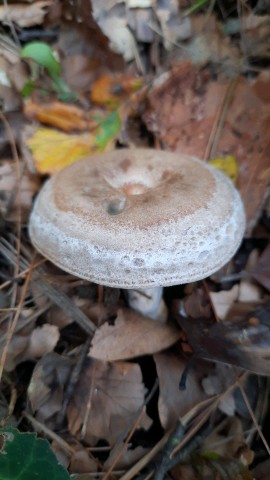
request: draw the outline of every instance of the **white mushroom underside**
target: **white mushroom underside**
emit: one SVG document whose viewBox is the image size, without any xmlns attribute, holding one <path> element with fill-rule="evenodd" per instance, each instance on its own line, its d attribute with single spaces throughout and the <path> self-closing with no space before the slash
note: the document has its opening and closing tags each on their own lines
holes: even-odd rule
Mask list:
<svg viewBox="0 0 270 480">
<path fill-rule="evenodd" d="M 105 155 L 106 176 L 103 191 L 102 185 L 97 188 L 97 180 L 88 181 L 87 199 L 83 196 L 78 219 L 75 195 L 72 190 L 72 207 L 66 206 L 67 199 L 62 200 L 66 208 L 59 206 L 59 199 L 55 199 L 62 172 L 48 181 L 38 197 L 31 216 L 29 229 L 32 242 L 39 251 L 61 268 L 80 277 L 108 286 L 126 288 L 135 288 L 153 286 L 167 286 L 195 281 L 206 277 L 221 268 L 235 253 L 243 237 L 245 226 L 245 214 L 239 194 L 227 177 L 215 169 L 195 159 L 184 156 L 151 150 L 139 150 L 143 157 L 137 162 L 139 166 L 151 161 L 153 167 L 153 185 L 151 185 L 151 174 L 145 183 L 147 192 L 150 190 L 152 196 L 150 203 L 143 207 L 140 203 L 146 194 L 140 186 L 140 177 L 132 170 L 130 183 L 131 191 L 126 179 L 129 168 L 125 168 L 125 179 L 121 191 L 121 185 L 108 185 L 108 169 L 113 168 L 116 180 L 120 182 L 117 169 L 131 151 L 119 150 L 115 158 L 110 154 Z M 170 194 L 177 194 L 178 185 L 168 184 L 170 204 L 163 207 L 161 196 L 167 182 L 158 172 L 170 170 L 170 161 L 173 168 L 178 168 L 178 173 L 183 172 L 185 187 L 196 169 L 199 180 L 205 170 L 209 185 L 201 189 L 195 185 L 191 189 L 193 194 L 198 191 L 198 197 L 206 195 L 207 199 L 196 198 L 188 211 L 187 207 L 181 209 L 177 202 L 186 203 L 186 192 L 182 198 Z M 120 213 L 112 215 L 108 210 L 108 201 L 120 198 Z M 94 166 L 97 158 L 97 169 L 102 170 L 102 164 L 97 156 L 89 160 Z M 86 221 L 84 217 L 84 211 L 90 212 Z M 124 199 L 124 208 L 121 212 L 122 194 Z M 154 205 L 153 214 L 151 218 L 151 201 Z M 133 210 L 137 225 L 132 221 Z M 72 171 L 66 175 L 72 179 Z M 90 195 L 94 191 L 94 201 Z M 134 162 L 134 151 L 131 157 Z M 159 182 L 163 185 L 160 191 Z M 97 199 L 99 188 L 101 193 Z"/>
</svg>

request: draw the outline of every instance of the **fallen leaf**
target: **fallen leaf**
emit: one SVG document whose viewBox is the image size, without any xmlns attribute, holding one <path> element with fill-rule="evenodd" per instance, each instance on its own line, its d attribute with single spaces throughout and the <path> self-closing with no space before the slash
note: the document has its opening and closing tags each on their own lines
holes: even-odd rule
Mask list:
<svg viewBox="0 0 270 480">
<path fill-rule="evenodd" d="M 45 174 L 51 174 L 80 159 L 90 155 L 96 153 L 113 148 L 116 137 L 121 127 L 121 120 L 117 111 L 103 117 L 97 115 L 92 121 L 96 122 L 92 132 L 80 134 L 66 134 L 53 129 L 43 128 L 39 128 L 30 136 L 25 132 L 24 144 L 31 150 L 36 170 L 40 173 Z M 28 156 L 26 151 L 25 156 Z M 56 121 L 58 117 L 54 119 Z"/>
<path fill-rule="evenodd" d="M 77 435 L 81 438 L 83 428 L 83 439 L 91 445 L 95 445 L 100 439 L 106 440 L 112 447 L 121 437 L 124 439 L 137 418 L 143 407 L 144 403 L 145 388 L 142 382 L 142 374 L 139 365 L 123 362 L 118 362 L 114 364 L 91 359 L 89 359 L 82 372 L 73 397 L 69 405 L 67 413 L 69 429 L 73 435 Z M 137 425 L 138 429 L 142 425 L 143 419 Z"/>
<path fill-rule="evenodd" d="M 42 357 L 35 366 L 27 392 L 31 407 L 37 419 L 43 422 L 48 426 L 55 428 L 55 421 L 53 417 L 62 409 L 64 394 L 64 389 L 74 363 L 72 359 L 58 354 L 54 352 L 50 352 Z"/>
<path fill-rule="evenodd" d="M 248 448 L 245 441 L 245 437 L 243 429 L 243 425 L 240 419 L 234 416 L 235 417 L 228 418 L 217 427 L 204 441 L 200 449 L 203 452 L 212 452 L 217 454 L 228 459 L 231 458 L 239 458 L 239 452 L 244 450 L 244 447 Z"/>
<path fill-rule="evenodd" d="M 234 383 L 235 379 L 235 370 L 230 366 L 222 364 L 215 364 L 213 372 L 211 372 L 206 376 L 202 380 L 202 386 L 205 393 L 209 396 L 219 395 L 226 390 Z M 230 391 L 221 397 L 217 408 L 224 413 L 228 416 L 232 416 L 236 414 L 236 403 L 234 395 L 234 391 Z"/>
<path fill-rule="evenodd" d="M 20 363 L 25 351 L 27 350 L 30 342 L 30 338 L 36 321 L 36 310 L 31 308 L 29 309 L 23 309 L 20 314 L 18 323 L 17 321 L 15 332 L 14 331 L 8 347 L 7 356 L 5 363 L 5 371 L 11 371 Z M 7 338 L 7 332 L 9 332 L 10 317 L 7 311 L 6 313 L 1 315 L 0 332 L 0 357 L 6 344 Z"/>
<path fill-rule="evenodd" d="M 69 469 L 71 473 L 88 473 L 88 474 L 97 472 L 98 464 L 98 463 L 94 461 L 94 459 L 90 457 L 86 449 L 82 449 L 77 451 L 72 455 L 69 466 Z"/>
<path fill-rule="evenodd" d="M 94 103 L 112 108 L 116 108 L 128 98 L 130 94 L 142 87 L 143 83 L 141 78 L 129 76 L 131 75 L 121 75 L 104 75 L 95 81 L 91 89 L 91 99 Z"/>
<path fill-rule="evenodd" d="M 233 182 L 235 184 L 237 183 L 238 175 L 238 169 L 237 162 L 234 156 L 230 155 L 228 155 L 224 157 L 218 157 L 209 161 L 208 163 L 212 165 L 218 169 L 224 172 Z"/>
<path fill-rule="evenodd" d="M 159 381 L 160 391 L 158 403 L 159 418 L 164 429 L 167 429 L 175 426 L 179 418 L 183 416 L 194 406 L 207 398 L 207 397 L 200 385 L 202 374 L 197 364 L 194 368 L 191 367 L 187 376 L 186 389 L 179 391 L 179 383 L 183 372 L 187 365 L 185 360 L 178 355 L 171 353 L 162 353 L 154 355 Z"/>
<path fill-rule="evenodd" d="M 97 147 L 95 143 L 95 139 L 89 134 L 65 134 L 52 129 L 40 128 L 25 142 L 32 152 L 37 171 L 42 174 L 51 174 L 80 159 L 87 156 L 96 151 Z"/>
<path fill-rule="evenodd" d="M 223 321 L 226 317 L 228 312 L 232 306 L 235 301 L 237 300 L 239 293 L 239 285 L 234 285 L 229 291 L 223 290 L 219 292 L 209 292 L 215 311 L 218 317 Z"/>
<path fill-rule="evenodd" d="M 261 301 L 263 297 L 262 292 L 262 288 L 252 280 L 247 280 L 243 279 L 242 281 L 241 279 L 239 286 L 239 290 L 238 301 L 241 302 L 259 302 Z"/>
<path fill-rule="evenodd" d="M 34 360 L 52 351 L 55 347 L 59 339 L 60 335 L 58 328 L 54 325 L 44 324 L 40 327 L 38 327 L 33 330 L 30 337 L 30 341 L 28 347 L 24 353 L 22 361 L 25 360 L 30 360 L 28 359 Z"/>
<path fill-rule="evenodd" d="M 120 310 L 116 319 L 113 325 L 106 323 L 96 330 L 92 342 L 89 354 L 92 357 L 101 360 L 112 361 L 124 359 L 128 359 L 143 355 L 150 354 L 163 350 L 174 344 L 180 337 L 180 330 L 168 324 L 147 318 L 134 311 L 126 309 L 127 310 Z"/>
<path fill-rule="evenodd" d="M 31 101 L 25 102 L 24 113 L 27 118 L 37 120 L 43 124 L 52 126 L 60 129 L 66 132 L 70 132 L 74 130 L 83 131 L 97 125 L 96 122 L 91 122 L 87 115 L 87 113 L 81 109 L 73 105 L 68 105 L 57 101 L 44 104 L 38 104 Z"/>
<path fill-rule="evenodd" d="M 112 449 L 108 458 L 104 464 L 104 469 L 107 471 L 113 464 L 114 466 L 117 459 L 117 470 L 128 469 L 136 462 L 140 460 L 144 456 L 146 455 L 149 449 L 139 446 L 135 448 L 129 448 L 129 445 L 125 443 L 121 443 L 120 445 L 118 444 Z M 120 457 L 119 452 L 122 452 Z"/>
<path fill-rule="evenodd" d="M 228 109 L 220 132 L 217 136 L 215 148 L 211 155 L 215 157 L 223 157 L 231 154 L 237 161 L 239 176 L 237 184 L 243 199 L 247 216 L 247 231 L 250 232 L 259 217 L 268 192 L 270 143 L 268 132 L 270 117 L 270 97 L 268 93 L 270 82 L 269 73 L 262 73 L 250 82 L 242 77 L 230 82 L 215 82 L 211 80 L 210 73 L 205 69 L 193 66 L 186 62 L 183 62 L 173 68 L 172 72 L 156 80 L 148 98 L 148 108 L 144 115 L 144 120 L 149 130 L 153 132 L 164 148 L 196 156 L 200 158 L 209 153 L 209 140 L 211 131 L 217 131 L 215 125 L 225 99 L 227 99 Z"/>
<path fill-rule="evenodd" d="M 42 24 L 45 16 L 47 12 L 47 9 L 52 2 L 52 0 L 43 0 L 39 1 L 36 1 L 32 4 L 26 5 L 18 3 L 14 4 L 6 4 L 0 7 L 0 21 L 4 24 L 8 25 L 13 22 L 22 28 L 29 27 Z"/>
</svg>

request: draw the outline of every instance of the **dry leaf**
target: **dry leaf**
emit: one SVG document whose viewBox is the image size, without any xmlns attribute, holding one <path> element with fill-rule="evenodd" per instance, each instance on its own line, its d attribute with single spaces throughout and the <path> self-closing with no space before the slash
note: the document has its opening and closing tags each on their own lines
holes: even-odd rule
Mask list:
<svg viewBox="0 0 270 480">
<path fill-rule="evenodd" d="M 12 336 L 7 353 L 7 357 L 5 363 L 5 371 L 11 371 L 21 362 L 25 352 L 28 348 L 30 342 L 30 338 L 35 325 L 36 319 L 36 311 L 31 308 L 29 309 L 23 309 L 20 314 L 18 322 L 17 322 L 15 331 Z M 9 332 L 10 318 L 9 314 L 1 314 L 0 333 L 0 356 L 1 356 L 7 340 L 7 332 Z"/>
<path fill-rule="evenodd" d="M 94 137 L 89 134 L 69 134 L 65 134 L 51 129 L 39 128 L 33 136 L 26 141 L 26 145 L 31 149 L 37 170 L 43 174 L 51 174 L 80 159 L 89 155 L 98 149 Z"/>
<path fill-rule="evenodd" d="M 75 130 L 82 131 L 92 128 L 98 124 L 94 121 L 90 122 L 87 113 L 83 110 L 73 105 L 69 105 L 56 101 L 51 103 L 43 104 L 34 103 L 33 101 L 29 101 L 25 104 L 24 113 L 27 118 L 37 120 L 43 124 L 52 126 L 60 129 L 66 132 L 70 132 Z"/>
<path fill-rule="evenodd" d="M 118 444 L 112 449 L 108 458 L 104 464 L 105 471 L 107 471 L 111 466 L 115 464 L 116 459 L 118 459 L 117 464 L 117 470 L 127 469 L 131 467 L 135 462 L 139 461 L 142 457 L 146 455 L 149 450 L 141 446 L 134 448 L 127 448 L 130 446 L 127 444 L 122 443 Z M 121 456 L 119 456 L 119 452 L 121 452 Z"/>
<path fill-rule="evenodd" d="M 59 339 L 60 335 L 58 328 L 55 325 L 44 324 L 40 327 L 38 327 L 33 330 L 30 337 L 30 341 L 28 347 L 23 356 L 23 360 L 29 359 L 33 360 L 39 357 L 41 357 L 47 353 L 51 352 L 55 347 Z"/>
<path fill-rule="evenodd" d="M 195 369 L 191 368 L 187 376 L 186 389 L 182 391 L 179 390 L 179 383 L 183 372 L 186 366 L 186 362 L 184 359 L 177 355 L 169 353 L 154 354 L 154 359 L 156 364 L 160 388 L 160 392 L 158 404 L 159 415 L 161 423 L 164 429 L 167 429 L 174 426 L 180 417 L 184 416 L 193 406 L 207 398 L 200 385 L 200 379 L 201 373 L 199 373 L 198 365 L 196 363 Z"/>
<path fill-rule="evenodd" d="M 142 382 L 142 374 L 139 365 L 130 363 L 120 362 L 113 364 L 96 360 L 88 360 L 87 364 L 82 372 L 72 400 L 69 405 L 68 412 L 68 422 L 70 431 L 74 435 L 78 435 L 81 439 L 83 427 L 83 439 L 91 445 L 95 445 L 100 439 L 106 440 L 110 445 L 114 445 L 121 437 L 125 438 L 144 405 L 145 388 Z M 136 427 L 140 428 L 143 418 Z"/>
<path fill-rule="evenodd" d="M 172 73 L 157 80 L 153 89 L 149 96 L 149 105 L 144 117 L 148 129 L 154 133 L 163 146 L 167 149 L 197 156 L 200 158 L 209 153 L 209 139 L 212 131 L 218 133 L 215 127 L 219 112 L 223 103 L 227 98 L 228 110 L 220 133 L 217 137 L 217 145 L 211 153 L 215 157 L 223 157 L 227 155 L 233 155 L 237 160 L 239 176 L 238 184 L 246 209 L 249 233 L 259 217 L 268 191 L 270 142 L 268 133 L 270 118 L 270 98 L 269 91 L 270 79 L 269 74 L 261 74 L 251 82 L 243 78 L 228 82 L 213 82 L 206 70 L 183 62 L 172 70 Z"/>
<path fill-rule="evenodd" d="M 143 83 L 141 79 L 137 77 L 133 77 L 129 75 L 116 75 L 112 76 L 108 75 L 104 75 L 95 81 L 92 87 L 91 92 L 91 99 L 94 103 L 112 108 L 115 108 L 125 101 L 129 96 L 132 93 L 141 88 Z"/>
<path fill-rule="evenodd" d="M 223 422 L 205 439 L 201 448 L 201 452 L 212 452 L 223 457 L 230 458 L 236 458 L 238 454 L 246 445 L 245 441 L 245 437 L 241 420 L 236 417 L 231 417 L 233 418 L 228 418 Z"/>
<path fill-rule="evenodd" d="M 43 0 L 39 1 L 36 1 L 32 4 L 27 5 L 21 4 L 7 4 L 0 7 L 0 21 L 8 25 L 12 22 L 16 23 L 20 28 L 30 27 L 42 24 L 47 11 L 47 7 L 52 4 L 52 0 Z"/>
<path fill-rule="evenodd" d="M 143 355 L 155 353 L 165 349 L 174 344 L 180 337 L 180 330 L 168 324 L 147 318 L 134 311 L 126 309 L 119 311 L 117 318 L 113 325 L 107 323 L 103 325 L 95 332 L 89 354 L 92 357 L 101 360 L 112 361 L 124 359 L 128 359 Z"/>
<path fill-rule="evenodd" d="M 225 391 L 226 389 L 234 383 L 235 379 L 235 369 L 227 365 L 221 364 L 215 364 L 213 372 L 209 374 L 202 379 L 202 386 L 205 392 L 209 396 L 218 395 Z M 219 410 L 227 415 L 231 416 L 236 414 L 236 407 L 234 395 L 234 391 L 230 391 L 224 396 L 222 396 L 219 402 Z"/>
<path fill-rule="evenodd" d="M 72 455 L 69 466 L 69 471 L 72 473 L 97 473 L 98 463 L 93 460 L 88 454 L 86 449 L 82 449 L 77 451 Z"/>
<path fill-rule="evenodd" d="M 232 289 L 227 291 L 223 290 L 219 292 L 209 292 L 215 311 L 218 317 L 223 321 L 226 317 L 228 312 L 232 306 L 235 301 L 237 300 L 239 292 L 239 285 L 235 285 L 231 288 Z"/>
<path fill-rule="evenodd" d="M 239 288 L 238 302 L 258 302 L 262 300 L 262 288 L 252 280 L 245 280 L 245 279 L 240 281 Z"/>
<path fill-rule="evenodd" d="M 73 365 L 73 361 L 69 358 L 51 352 L 41 358 L 35 366 L 28 389 L 28 396 L 32 409 L 35 413 L 37 419 L 43 422 L 55 429 L 55 423 L 53 416 L 61 410 L 63 402 L 65 386 L 70 374 L 71 369 Z"/>
</svg>

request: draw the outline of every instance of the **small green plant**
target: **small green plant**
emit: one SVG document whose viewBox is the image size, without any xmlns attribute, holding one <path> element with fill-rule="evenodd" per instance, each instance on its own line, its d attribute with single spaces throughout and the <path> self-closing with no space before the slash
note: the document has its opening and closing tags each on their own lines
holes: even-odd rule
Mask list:
<svg viewBox="0 0 270 480">
<path fill-rule="evenodd" d="M 48 441 L 37 437 L 35 433 L 20 433 L 17 429 L 10 427 L 0 428 L 0 441 L 1 445 L 0 454 L 0 480 L 70 480 L 70 476 L 64 467 L 59 464 L 51 449 Z"/>
<path fill-rule="evenodd" d="M 59 99 L 63 101 L 71 101 L 77 98 L 76 96 L 60 77 L 61 73 L 61 66 L 49 45 L 43 42 L 30 42 L 21 49 L 21 58 L 33 60 L 30 65 L 31 71 L 31 77 L 23 87 L 22 94 L 27 97 L 36 87 L 36 80 L 40 77 L 42 67 L 47 73 L 52 81 L 52 85 L 56 92 Z"/>
</svg>

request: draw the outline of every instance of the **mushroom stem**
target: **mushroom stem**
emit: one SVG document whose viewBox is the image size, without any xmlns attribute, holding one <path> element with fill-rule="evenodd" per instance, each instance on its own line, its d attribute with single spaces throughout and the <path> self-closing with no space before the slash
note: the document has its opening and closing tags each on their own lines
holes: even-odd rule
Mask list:
<svg viewBox="0 0 270 480">
<path fill-rule="evenodd" d="M 165 321 L 167 314 L 166 307 L 162 297 L 163 293 L 163 287 L 148 287 L 150 288 L 130 289 L 126 290 L 126 295 L 129 307 L 137 311 L 145 316 L 155 320 L 161 320 Z"/>
</svg>

